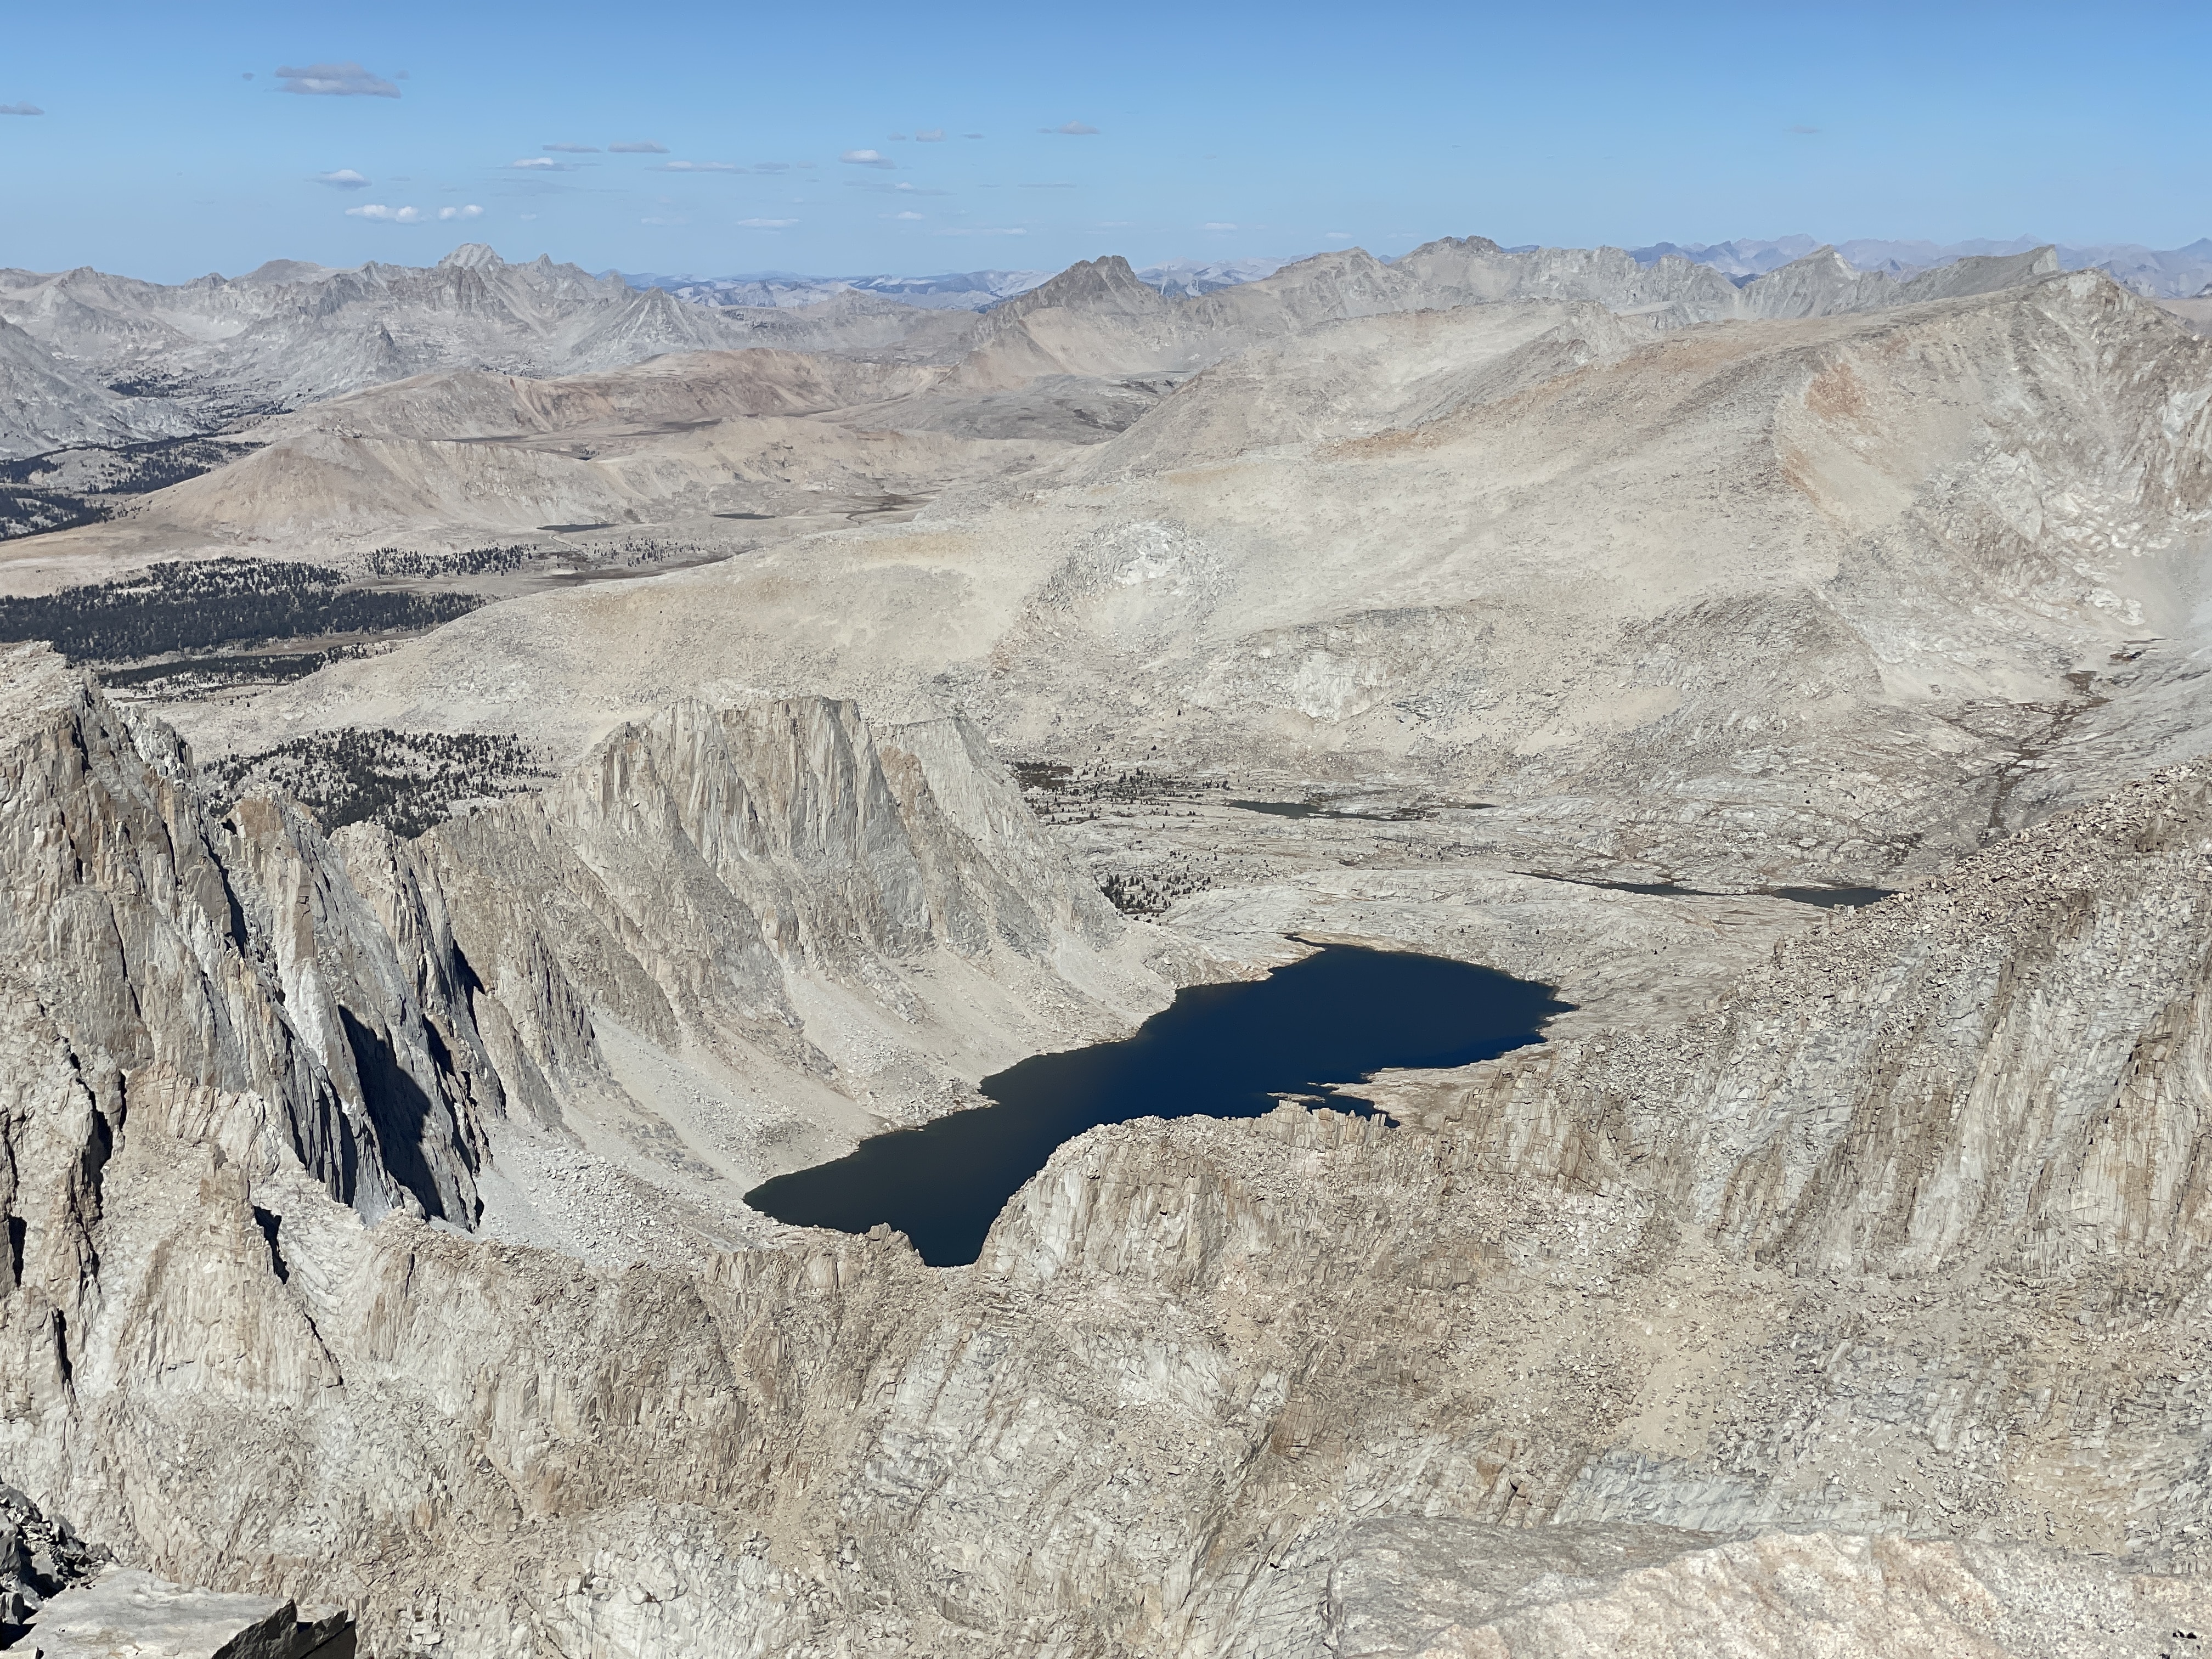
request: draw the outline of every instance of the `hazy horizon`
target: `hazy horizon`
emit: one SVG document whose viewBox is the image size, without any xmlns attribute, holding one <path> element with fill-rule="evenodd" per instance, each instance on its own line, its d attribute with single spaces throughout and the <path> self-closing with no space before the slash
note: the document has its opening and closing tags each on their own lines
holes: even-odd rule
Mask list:
<svg viewBox="0 0 2212 1659">
<path fill-rule="evenodd" d="M 999 7 L 939 21 L 874 3 L 842 12 L 834 40 L 795 13 L 685 16 L 679 29 L 621 29 L 597 7 L 438 9 L 408 0 L 374 11 L 231 5 L 210 16 L 125 0 L 88 52 L 81 19 L 56 12 L 17 16 L 0 76 L 0 263 L 47 270 L 89 264 L 169 282 L 281 258 L 425 264 L 466 237 L 597 268 L 716 274 L 769 269 L 836 273 L 1056 268 L 1110 248 L 1144 265 L 1362 246 L 1387 257 L 1444 234 L 1559 246 L 1725 242 L 1756 223 L 1846 227 L 1863 234 L 1947 243 L 2034 234 L 2062 243 L 2181 246 L 2212 228 L 2193 111 L 2212 22 L 2175 5 L 2110 8 L 2087 29 L 2075 9 L 1871 6 L 1838 21 L 1736 4 L 1685 18 L 1608 3 L 1562 15 L 1400 4 L 1360 13 L 1235 7 L 1176 17 L 1171 31 Z"/>
<path fill-rule="evenodd" d="M 342 263 L 311 260 L 294 253 L 276 253 L 247 264 L 234 261 L 179 276 L 77 261 L 40 267 L 16 264 L 14 268 L 60 271 L 90 267 L 129 278 L 173 283 L 210 275 L 234 280 L 270 264 L 294 262 L 342 270 L 375 262 L 423 268 L 436 264 L 462 246 L 487 246 L 506 264 L 528 264 L 544 256 L 598 275 L 617 273 L 634 283 L 803 282 L 883 279 L 921 280 L 966 275 L 1054 274 L 1081 260 L 1121 256 L 1139 270 L 1195 269 L 1244 264 L 1279 267 L 1358 246 L 1240 253 L 1197 252 L 1142 260 L 1108 245 L 1064 261 L 1031 263 L 1012 258 L 995 262 L 835 270 L 780 264 L 726 269 L 660 270 L 641 264 L 567 258 L 514 238 L 502 248 L 490 233 L 465 234 L 447 240 L 404 246 Z M 1615 237 L 1583 244 L 1498 244 L 1515 252 L 1547 246 L 1618 248 L 1640 256 L 1662 247 L 1698 254 L 1732 246 L 1763 248 L 1795 240 L 1848 252 L 1855 248 L 1929 246 L 1938 264 L 1975 254 L 2016 252 L 2045 245 L 2100 252 L 2130 250 L 2148 252 L 2176 252 L 2203 246 L 2212 260 L 2212 235 L 2197 238 L 2176 249 L 2157 249 L 2142 243 L 2068 244 L 2029 235 L 1938 243 L 1930 239 L 1869 237 L 1818 238 L 1802 232 L 1778 236 L 1723 238 L 1707 244 L 1667 238 L 1638 245 Z M 1366 250 L 1387 264 L 1419 244 L 1395 252 Z M 1443 231 L 1424 240 L 1483 235 L 1481 232 Z"/>
</svg>

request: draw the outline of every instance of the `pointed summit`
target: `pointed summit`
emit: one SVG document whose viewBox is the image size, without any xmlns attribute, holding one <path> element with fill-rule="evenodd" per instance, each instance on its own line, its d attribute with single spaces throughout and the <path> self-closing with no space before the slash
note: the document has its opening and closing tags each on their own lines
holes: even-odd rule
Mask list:
<svg viewBox="0 0 2212 1659">
<path fill-rule="evenodd" d="M 505 263 L 489 244 L 472 242 L 459 246 L 438 262 L 440 268 L 458 268 L 478 270 L 495 270 L 501 268 Z"/>
<path fill-rule="evenodd" d="M 1158 315 L 1168 308 L 1160 293 L 1138 277 L 1125 258 L 1109 254 L 1095 260 L 1077 263 L 1046 282 L 992 308 L 994 315 L 1015 319 L 1052 308 L 1115 312 L 1142 316 Z"/>
</svg>

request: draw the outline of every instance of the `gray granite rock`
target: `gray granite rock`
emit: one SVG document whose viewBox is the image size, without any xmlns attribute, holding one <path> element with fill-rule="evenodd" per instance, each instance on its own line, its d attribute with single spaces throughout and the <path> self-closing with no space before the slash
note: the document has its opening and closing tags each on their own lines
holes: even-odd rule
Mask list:
<svg viewBox="0 0 2212 1659">
<path fill-rule="evenodd" d="M 173 1584 L 143 1571 L 112 1567 L 90 1582 L 58 1595 L 45 1606 L 18 1646 L 33 1659 L 353 1659 L 357 1644 L 351 1616 L 335 1609 L 300 1610 L 293 1602 L 251 1595 L 222 1594 Z"/>
<path fill-rule="evenodd" d="M 110 1558 L 108 1551 L 79 1539 L 68 1522 L 60 1516 L 47 1517 L 28 1497 L 11 1486 L 0 1485 L 0 1646 L 5 1646 L 8 1630 L 25 1625 L 48 1599 L 94 1576 Z"/>
</svg>

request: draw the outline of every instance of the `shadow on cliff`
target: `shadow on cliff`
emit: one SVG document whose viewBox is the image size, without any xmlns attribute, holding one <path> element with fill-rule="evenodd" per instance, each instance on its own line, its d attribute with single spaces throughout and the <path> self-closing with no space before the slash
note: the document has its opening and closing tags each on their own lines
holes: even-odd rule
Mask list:
<svg viewBox="0 0 2212 1659">
<path fill-rule="evenodd" d="M 374 1127 L 385 1167 L 392 1177 L 419 1200 L 428 1217 L 450 1219 L 434 1174 L 423 1153 L 423 1131 L 434 1115 L 434 1104 L 419 1083 L 403 1068 L 389 1040 L 362 1024 L 350 1011 L 340 1008 L 340 1015 L 362 1086 L 365 1107 Z"/>
</svg>

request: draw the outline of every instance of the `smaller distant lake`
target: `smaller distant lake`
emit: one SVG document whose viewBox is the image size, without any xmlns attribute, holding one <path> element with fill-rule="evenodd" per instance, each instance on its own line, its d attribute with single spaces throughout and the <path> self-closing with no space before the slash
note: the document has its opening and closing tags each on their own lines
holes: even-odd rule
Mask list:
<svg viewBox="0 0 2212 1659">
<path fill-rule="evenodd" d="M 1872 887 L 1814 887 L 1785 886 L 1767 890 L 1772 896 L 1794 902 L 1826 908 L 1859 908 L 1872 904 L 1893 895 L 1895 890 Z"/>
<path fill-rule="evenodd" d="M 1759 895 L 1821 908 L 1861 908 L 1893 896 L 1896 890 L 1869 886 L 1778 886 L 1750 890 Z M 1539 878 L 1653 896 L 1678 897 L 1730 897 L 1728 892 L 1717 893 L 1671 883 L 1638 883 L 1529 872 Z"/>
<path fill-rule="evenodd" d="M 1323 1094 L 1390 1067 L 1446 1067 L 1471 1064 L 1539 1041 L 1543 1023 L 1570 1008 L 1547 986 L 1443 957 L 1332 945 L 1259 981 L 1187 988 L 1129 1038 L 1029 1059 L 983 1081 L 981 1091 L 995 1103 L 868 1139 L 848 1158 L 771 1180 L 745 1195 L 751 1206 L 787 1223 L 861 1232 L 884 1222 L 907 1234 L 926 1261 L 939 1267 L 972 1263 L 1002 1207 L 1063 1142 L 1093 1127 L 1146 1116 L 1255 1117 L 1274 1109 L 1276 1094 Z M 1333 1103 L 1364 1112 L 1364 1103 L 1346 1099 Z"/>
</svg>

